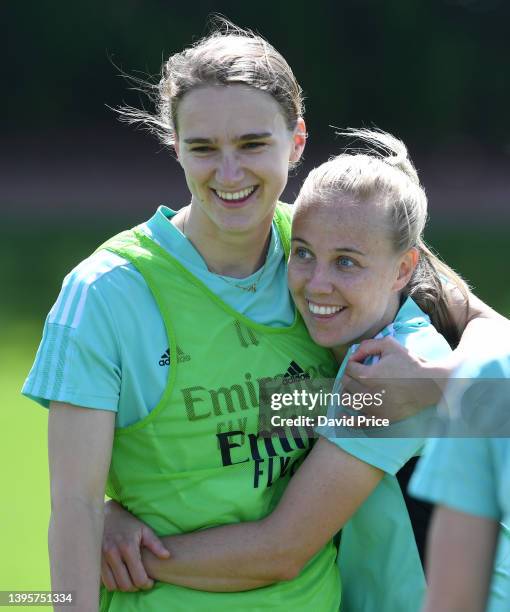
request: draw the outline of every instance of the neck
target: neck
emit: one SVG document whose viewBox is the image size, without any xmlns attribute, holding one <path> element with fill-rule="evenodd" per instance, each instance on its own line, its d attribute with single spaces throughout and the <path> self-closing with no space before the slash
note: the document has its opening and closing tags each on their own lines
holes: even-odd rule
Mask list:
<svg viewBox="0 0 510 612">
<path fill-rule="evenodd" d="M 235 278 L 244 278 L 250 276 L 264 264 L 270 240 L 272 214 L 255 228 L 244 231 L 230 231 L 219 227 L 211 221 L 207 215 L 197 206 L 192 203 L 175 215 L 172 221 L 186 236 L 201 255 L 210 271 L 214 273 Z"/>
<path fill-rule="evenodd" d="M 339 364 L 343 361 L 347 352 L 352 345 L 361 343 L 364 339 L 372 339 L 386 327 L 394 321 L 400 308 L 400 296 L 396 293 L 390 300 L 386 311 L 381 320 L 380 320 L 363 335 L 346 344 L 337 346 L 332 348 L 332 352 Z"/>
<path fill-rule="evenodd" d="M 331 349 L 334 356 L 338 364 L 340 365 L 345 357 L 346 354 L 348 350 L 351 345 L 347 344 L 348 345 L 343 345 L 334 347 Z"/>
</svg>

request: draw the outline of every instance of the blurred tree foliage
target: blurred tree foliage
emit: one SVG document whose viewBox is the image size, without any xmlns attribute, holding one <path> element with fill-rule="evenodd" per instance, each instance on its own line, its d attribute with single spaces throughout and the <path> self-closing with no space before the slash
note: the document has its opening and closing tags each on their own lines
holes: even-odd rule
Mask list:
<svg viewBox="0 0 510 612">
<path fill-rule="evenodd" d="M 128 92 L 126 84 L 111 61 L 127 72 L 157 75 L 163 58 L 196 40 L 207 31 L 207 16 L 214 12 L 223 13 L 236 23 L 260 32 L 286 56 L 307 93 L 310 130 L 320 134 L 331 131 L 327 124 L 345 125 L 378 124 L 420 144 L 434 142 L 435 146 L 466 140 L 504 150 L 510 129 L 510 81 L 508 77 L 510 2 L 503 0 L 323 0 L 312 2 L 261 0 L 251 3 L 196 0 L 192 2 L 172 2 L 168 0 L 90 0 L 86 3 L 55 0 L 51 2 L 12 2 L 2 8 L 9 54 L 4 64 L 8 95 L 2 98 L 3 114 L 12 128 L 32 130 L 41 126 L 59 128 L 68 124 L 86 124 L 112 118 L 105 104 L 116 106 L 124 100 L 139 105 L 138 95 Z"/>
</svg>

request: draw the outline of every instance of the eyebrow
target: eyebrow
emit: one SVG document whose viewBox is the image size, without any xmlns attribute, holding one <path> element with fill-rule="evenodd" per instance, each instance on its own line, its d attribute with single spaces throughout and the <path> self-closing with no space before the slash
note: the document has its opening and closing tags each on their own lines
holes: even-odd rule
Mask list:
<svg viewBox="0 0 510 612">
<path fill-rule="evenodd" d="M 240 141 L 255 140 L 259 140 L 271 137 L 273 133 L 269 132 L 262 132 L 258 133 L 249 133 L 239 136 L 236 140 Z M 214 141 L 214 139 L 203 138 L 195 137 L 184 139 L 184 144 L 212 144 Z"/>
<path fill-rule="evenodd" d="M 354 248 L 350 247 L 339 247 L 334 249 L 336 252 L 349 253 L 357 254 L 365 257 L 365 253 Z M 303 243 L 308 246 L 311 246 L 307 241 L 299 237 L 293 237 L 290 242 L 298 241 Z"/>
<path fill-rule="evenodd" d="M 192 138 L 184 139 L 185 144 L 209 144 L 213 142 L 211 139 L 204 138 L 200 138 L 196 137 L 198 138 Z"/>
<path fill-rule="evenodd" d="M 264 139 L 272 136 L 272 132 L 263 132 L 259 133 L 250 133 L 240 136 L 238 140 L 253 140 Z"/>
</svg>

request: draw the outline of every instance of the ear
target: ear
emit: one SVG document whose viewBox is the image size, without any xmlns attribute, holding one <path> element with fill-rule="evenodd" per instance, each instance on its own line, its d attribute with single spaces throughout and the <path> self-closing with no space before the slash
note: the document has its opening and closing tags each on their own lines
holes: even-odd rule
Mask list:
<svg viewBox="0 0 510 612">
<path fill-rule="evenodd" d="M 299 161 L 305 147 L 307 135 L 306 130 L 306 125 L 304 119 L 300 116 L 297 121 L 296 126 L 293 133 L 293 144 L 289 161 L 294 163 Z"/>
<path fill-rule="evenodd" d="M 401 256 L 400 259 L 397 271 L 397 277 L 392 288 L 395 291 L 400 291 L 407 285 L 418 263 L 419 257 L 419 253 L 417 247 L 412 247 Z"/>
<path fill-rule="evenodd" d="M 174 148 L 177 159 L 179 162 L 180 163 L 179 149 L 180 147 L 179 143 L 179 139 L 177 134 L 174 130 L 173 135 L 173 148 Z"/>
</svg>

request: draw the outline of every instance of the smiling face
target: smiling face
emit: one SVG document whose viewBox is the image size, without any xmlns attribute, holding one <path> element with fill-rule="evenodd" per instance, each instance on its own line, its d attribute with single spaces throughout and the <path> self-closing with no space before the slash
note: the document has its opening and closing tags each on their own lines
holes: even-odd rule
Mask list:
<svg viewBox="0 0 510 612">
<path fill-rule="evenodd" d="M 416 264 L 416 249 L 411 249 L 403 254 L 396 254 L 391 243 L 385 208 L 372 201 L 353 202 L 349 197 L 340 195 L 328 202 L 314 203 L 299 207 L 294 217 L 292 231 L 292 245 L 288 271 L 289 285 L 296 304 L 314 341 L 320 345 L 331 348 L 340 360 L 350 344 L 375 335 L 393 320 L 399 308 L 399 292 L 407 283 Z"/>
<path fill-rule="evenodd" d="M 298 161 L 304 147 L 304 121 L 300 119 L 294 131 L 289 131 L 279 105 L 269 94 L 244 85 L 199 87 L 186 94 L 179 104 L 177 116 L 178 130 L 175 147 L 179 161 L 185 172 L 187 183 L 192 195 L 192 221 L 206 231 L 245 232 L 265 227 L 266 232 L 271 221 L 276 203 L 287 182 L 289 162 Z"/>
</svg>

